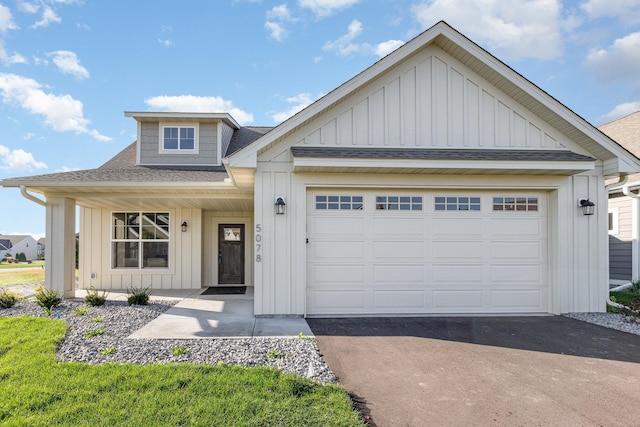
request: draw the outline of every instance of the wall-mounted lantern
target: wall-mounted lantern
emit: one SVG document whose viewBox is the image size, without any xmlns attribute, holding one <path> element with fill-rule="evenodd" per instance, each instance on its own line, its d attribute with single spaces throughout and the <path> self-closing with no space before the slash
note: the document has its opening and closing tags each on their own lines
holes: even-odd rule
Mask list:
<svg viewBox="0 0 640 427">
<path fill-rule="evenodd" d="M 580 199 L 579 202 L 579 207 L 581 207 L 584 216 L 585 215 L 593 215 L 595 210 L 595 203 L 591 201 L 587 198 L 588 199 Z"/>
<path fill-rule="evenodd" d="M 182 232 L 187 232 L 188 225 L 187 221 L 183 221 L 182 225 L 181 223 L 181 228 Z"/>
<path fill-rule="evenodd" d="M 283 215 L 285 212 L 285 203 L 283 197 L 277 197 L 275 203 L 275 214 L 278 215 Z"/>
</svg>

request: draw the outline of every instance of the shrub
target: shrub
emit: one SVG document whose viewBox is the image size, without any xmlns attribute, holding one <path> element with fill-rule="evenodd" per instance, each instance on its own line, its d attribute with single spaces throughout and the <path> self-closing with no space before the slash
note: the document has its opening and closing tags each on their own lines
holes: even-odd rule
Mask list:
<svg viewBox="0 0 640 427">
<path fill-rule="evenodd" d="M 103 291 L 101 295 L 92 285 L 87 291 L 87 294 L 84 299 L 87 304 L 92 307 L 103 306 L 106 300 L 106 291 Z"/>
<path fill-rule="evenodd" d="M 42 289 L 35 294 L 36 302 L 37 300 L 38 305 L 42 307 L 47 315 L 51 315 L 52 309 L 60 305 L 62 298 L 57 291 L 49 289 Z"/>
<path fill-rule="evenodd" d="M 189 352 L 189 348 L 176 345 L 174 345 L 172 351 L 173 356 L 176 357 L 186 354 Z"/>
<path fill-rule="evenodd" d="M 86 332 L 85 332 L 84 336 L 87 338 L 91 338 L 95 336 L 102 335 L 106 332 L 105 331 L 104 329 L 93 329 L 95 330 L 90 330 Z"/>
<path fill-rule="evenodd" d="M 148 305 L 149 298 L 151 293 L 150 288 L 146 287 L 142 287 L 138 288 L 133 286 L 126 291 L 128 296 L 127 301 L 129 305 Z"/>
<path fill-rule="evenodd" d="M 73 311 L 75 315 L 79 316 L 83 316 L 89 311 L 89 307 L 87 306 L 77 306 Z"/>
<path fill-rule="evenodd" d="M 640 294 L 640 280 L 635 280 L 631 282 L 631 290 L 633 293 Z"/>
<path fill-rule="evenodd" d="M 104 356 L 112 354 L 115 354 L 117 351 L 116 347 L 113 345 L 110 346 L 105 348 L 99 351 L 99 354 Z"/>
<path fill-rule="evenodd" d="M 16 304 L 16 303 L 22 299 L 22 297 L 20 294 L 7 290 L 2 290 L 0 293 L 0 308 L 10 308 Z"/>
</svg>

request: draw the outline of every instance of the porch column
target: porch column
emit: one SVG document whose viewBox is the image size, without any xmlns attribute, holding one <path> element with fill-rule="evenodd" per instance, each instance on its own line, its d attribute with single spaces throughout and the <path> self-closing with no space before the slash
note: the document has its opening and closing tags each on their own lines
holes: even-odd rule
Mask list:
<svg viewBox="0 0 640 427">
<path fill-rule="evenodd" d="M 75 287 L 75 200 L 67 198 L 55 198 L 46 199 L 46 231 L 45 264 L 45 287 L 57 291 L 65 297 L 74 297 Z"/>
</svg>

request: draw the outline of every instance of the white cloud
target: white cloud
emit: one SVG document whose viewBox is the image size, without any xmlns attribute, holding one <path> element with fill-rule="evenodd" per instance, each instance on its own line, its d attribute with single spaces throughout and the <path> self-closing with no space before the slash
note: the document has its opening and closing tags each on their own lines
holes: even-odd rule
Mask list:
<svg viewBox="0 0 640 427">
<path fill-rule="evenodd" d="M 25 13 L 29 13 L 33 14 L 38 12 L 40 6 L 38 4 L 27 2 L 18 2 L 18 9 L 23 12 Z"/>
<path fill-rule="evenodd" d="M 31 28 L 47 27 L 52 23 L 60 23 L 61 19 L 51 7 L 45 7 L 42 14 L 42 19 L 31 26 Z"/>
<path fill-rule="evenodd" d="M 271 21 L 267 21 L 264 25 L 265 29 L 269 31 L 271 37 L 277 41 L 282 42 L 286 38 L 288 34 L 287 30 L 282 27 L 279 23 Z"/>
<path fill-rule="evenodd" d="M 290 97 L 286 99 L 287 103 L 293 104 L 289 109 L 285 111 L 272 114 L 272 118 L 274 122 L 279 123 L 284 121 L 302 110 L 319 98 L 319 97 L 314 99 L 310 93 L 300 93 L 300 94 Z"/>
<path fill-rule="evenodd" d="M 11 12 L 9 8 L 1 4 L 0 5 L 0 33 L 5 33 L 9 30 L 18 28 L 13 20 Z"/>
<path fill-rule="evenodd" d="M 562 53 L 562 41 L 561 36 L 562 20 L 560 14 L 562 7 L 559 0 L 434 0 L 429 3 L 423 3 L 413 6 L 412 10 L 416 18 L 425 29 L 439 21 L 444 20 L 473 40 L 486 47 L 497 56 L 511 59 L 532 58 L 547 60 L 560 57 Z"/>
<path fill-rule="evenodd" d="M 640 3 L 636 0 L 588 0 L 579 6 L 585 11 L 590 18 L 594 19 L 604 17 L 611 17 L 620 19 L 623 22 L 627 24 L 632 24 L 640 22 Z"/>
<path fill-rule="evenodd" d="M 69 167 L 62 165 L 64 166 L 62 166 L 54 171 L 55 172 L 68 172 L 81 170 L 80 168 L 74 167 Z"/>
<path fill-rule="evenodd" d="M 22 63 L 27 63 L 27 60 L 21 55 L 16 53 L 12 55 L 8 54 L 4 46 L 4 41 L 0 39 L 0 60 L 6 65 L 10 65 Z"/>
<path fill-rule="evenodd" d="M 614 109 L 602 116 L 597 119 L 597 124 L 602 124 L 609 123 L 613 121 L 626 116 L 630 114 L 635 112 L 640 111 L 640 102 L 628 102 L 617 105 Z"/>
<path fill-rule="evenodd" d="M 297 19 L 292 16 L 286 4 L 280 4 L 282 5 L 275 6 L 270 10 L 266 13 L 267 19 L 273 20 L 277 20 L 287 22 L 297 22 Z"/>
<path fill-rule="evenodd" d="M 361 0 L 299 0 L 298 2 L 300 7 L 310 9 L 316 16 L 321 18 L 329 16 L 342 9 L 350 7 L 358 3 Z"/>
<path fill-rule="evenodd" d="M 406 42 L 399 40 L 388 40 L 388 41 L 380 43 L 374 48 L 374 51 L 377 56 L 381 58 L 387 55 L 401 46 Z"/>
<path fill-rule="evenodd" d="M 0 94 L 4 103 L 9 104 L 16 104 L 31 114 L 43 116 L 46 124 L 56 131 L 73 131 L 78 133 L 91 135 L 95 139 L 101 141 L 108 141 L 112 139 L 103 135 L 93 129 L 89 129 L 90 121 L 83 116 L 83 104 L 69 95 L 56 95 L 45 92 L 40 84 L 34 80 L 14 74 L 0 73 Z"/>
<path fill-rule="evenodd" d="M 46 55 L 53 58 L 53 62 L 62 73 L 72 75 L 79 79 L 84 79 L 89 77 L 89 73 L 87 69 L 81 65 L 75 53 L 70 51 L 62 50 L 50 52 Z"/>
<path fill-rule="evenodd" d="M 28 172 L 39 169 L 45 169 L 48 167 L 44 162 L 36 161 L 31 153 L 26 152 L 21 149 L 14 149 L 12 150 L 5 146 L 0 145 L 0 169 L 7 172 Z"/>
<path fill-rule="evenodd" d="M 91 30 L 91 28 L 88 24 L 84 23 L 76 23 L 76 28 L 80 30 L 89 31 Z"/>
<path fill-rule="evenodd" d="M 166 39 L 158 38 L 158 42 L 165 47 L 170 47 L 174 46 L 174 42 L 172 40 L 168 39 Z"/>
<path fill-rule="evenodd" d="M 346 56 L 353 53 L 371 50 L 371 46 L 365 43 L 363 44 L 354 43 L 353 40 L 362 33 L 362 23 L 354 18 L 348 27 L 348 32 L 337 39 L 333 41 L 327 41 L 323 47 L 323 50 L 328 51 L 334 51 L 341 56 Z"/>
<path fill-rule="evenodd" d="M 594 73 L 599 80 L 607 82 L 622 79 L 628 79 L 633 81 L 637 81 L 640 70 L 640 32 L 635 32 L 614 41 L 612 45 L 605 49 L 594 49 L 588 54 L 585 66 L 590 72 Z"/>
<path fill-rule="evenodd" d="M 228 113 L 240 124 L 245 124 L 253 122 L 253 115 L 234 106 L 232 101 L 225 100 L 220 97 L 210 97 L 187 95 L 179 96 L 158 96 L 146 99 L 144 102 L 151 108 L 162 111 L 179 112 L 224 112 Z"/>
</svg>

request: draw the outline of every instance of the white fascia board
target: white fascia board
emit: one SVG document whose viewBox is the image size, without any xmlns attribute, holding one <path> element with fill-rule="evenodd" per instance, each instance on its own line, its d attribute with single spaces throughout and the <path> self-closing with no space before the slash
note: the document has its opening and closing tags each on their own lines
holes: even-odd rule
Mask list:
<svg viewBox="0 0 640 427">
<path fill-rule="evenodd" d="M 157 119 L 163 121 L 174 119 L 188 119 L 196 121 L 201 120 L 221 120 L 237 130 L 241 127 L 229 113 L 207 113 L 185 112 L 139 112 L 125 111 L 123 116 L 133 118 L 140 122 L 143 119 Z"/>
<path fill-rule="evenodd" d="M 425 169 L 425 173 L 430 169 L 469 169 L 484 170 L 488 169 L 497 170 L 544 170 L 573 171 L 577 170 L 588 171 L 595 169 L 595 161 L 579 161 L 563 162 L 541 161 L 499 161 L 481 162 L 469 160 L 437 160 L 403 159 L 396 160 L 384 159 L 353 159 L 331 158 L 294 158 L 294 170 L 304 168 L 325 168 L 329 170 L 336 168 L 362 168 L 395 169 L 403 168 L 412 169 Z"/>
<path fill-rule="evenodd" d="M 221 189 L 236 188 L 231 182 L 106 182 L 68 182 L 36 181 L 26 180 L 24 181 L 13 181 L 9 183 L 0 182 L 0 186 L 7 188 L 18 188 L 23 185 L 28 189 L 32 190 L 48 188 L 87 188 L 96 187 L 103 188 L 107 187 L 120 188 L 151 188 L 149 189 L 168 188 L 200 189 L 204 188 Z"/>
</svg>

